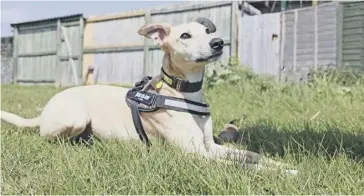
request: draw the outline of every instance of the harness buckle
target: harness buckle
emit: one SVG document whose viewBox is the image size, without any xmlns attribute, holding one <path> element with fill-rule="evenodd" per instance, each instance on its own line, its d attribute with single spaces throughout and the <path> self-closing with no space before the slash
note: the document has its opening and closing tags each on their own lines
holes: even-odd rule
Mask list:
<svg viewBox="0 0 364 196">
<path fill-rule="evenodd" d="M 185 90 L 186 86 L 187 88 L 188 81 L 179 79 L 180 78 L 175 78 L 176 84 L 176 90 L 181 91 Z"/>
</svg>

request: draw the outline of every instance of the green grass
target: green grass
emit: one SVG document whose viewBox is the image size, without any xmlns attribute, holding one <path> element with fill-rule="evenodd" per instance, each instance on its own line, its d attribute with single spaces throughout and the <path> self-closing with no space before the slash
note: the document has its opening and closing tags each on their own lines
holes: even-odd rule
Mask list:
<svg viewBox="0 0 364 196">
<path fill-rule="evenodd" d="M 149 155 L 146 150 L 140 141 L 130 143 L 114 141 L 96 141 L 94 146 L 90 148 L 80 145 L 72 145 L 66 142 L 51 143 L 40 137 L 37 129 L 19 129 L 2 122 L 1 135 L 1 160 L 2 194 L 174 194 L 360 194 L 364 194 L 364 85 L 354 85 L 344 88 L 340 84 L 326 82 L 321 80 L 313 85 L 297 85 L 281 84 L 243 74 L 238 84 L 220 85 L 212 89 L 205 90 L 205 98 L 211 107 L 215 134 L 217 135 L 224 124 L 232 119 L 240 117 L 243 112 L 249 117 L 239 125 L 243 139 L 235 146 L 259 152 L 278 160 L 293 164 L 301 171 L 296 177 L 282 175 L 275 172 L 253 172 L 206 161 L 190 155 L 184 155 L 174 146 L 154 142 Z M 36 107 L 43 107 L 49 98 L 60 90 L 50 87 L 34 87 L 2 86 L 2 110 L 10 111 L 28 117 L 37 116 L 40 112 Z"/>
</svg>

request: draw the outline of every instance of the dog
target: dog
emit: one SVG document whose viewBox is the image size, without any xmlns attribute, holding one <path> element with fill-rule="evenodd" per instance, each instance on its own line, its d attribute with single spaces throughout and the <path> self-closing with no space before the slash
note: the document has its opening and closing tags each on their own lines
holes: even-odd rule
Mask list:
<svg viewBox="0 0 364 196">
<path fill-rule="evenodd" d="M 123 140 L 138 140 L 139 137 L 134 126 L 132 115 L 129 107 L 124 98 L 127 94 L 128 88 L 106 85 L 88 85 L 70 88 L 60 92 L 52 97 L 44 108 L 40 116 L 32 119 L 25 119 L 9 112 L 1 111 L 1 120 L 5 121 L 20 127 L 40 127 L 40 135 L 52 141 L 61 138 L 78 137 L 89 125 L 93 134 L 98 138 L 108 140 L 112 139 Z M 139 34 L 153 40 L 164 52 L 162 67 L 166 74 L 189 82 L 202 84 L 206 64 L 217 61 L 223 53 L 224 43 L 222 39 L 215 36 L 216 26 L 206 18 L 199 18 L 194 21 L 173 26 L 163 23 L 144 24 L 139 30 Z M 261 169 L 265 167 L 278 167 L 287 165 L 261 156 L 257 153 L 223 146 L 215 143 L 213 137 L 212 119 L 210 115 L 204 116 L 162 108 L 154 112 L 140 113 L 141 121 L 148 135 L 161 137 L 166 141 L 177 146 L 186 153 L 195 153 L 208 159 L 220 161 L 232 165 L 231 156 L 243 167 Z M 191 100 L 191 101 L 203 103 L 203 92 L 201 87 L 192 92 L 180 92 L 162 80 L 158 93 L 165 96 Z"/>
</svg>

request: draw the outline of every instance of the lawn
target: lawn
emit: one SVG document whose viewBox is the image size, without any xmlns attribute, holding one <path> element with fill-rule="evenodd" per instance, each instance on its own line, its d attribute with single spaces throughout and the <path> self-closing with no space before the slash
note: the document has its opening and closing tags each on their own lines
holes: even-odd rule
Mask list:
<svg viewBox="0 0 364 196">
<path fill-rule="evenodd" d="M 65 142 L 51 143 L 40 137 L 37 129 L 19 129 L 5 123 L 1 123 L 1 194 L 111 194 L 291 194 L 364 194 L 364 84 L 345 86 L 323 79 L 311 85 L 295 84 L 295 85 L 276 83 L 269 80 L 242 74 L 240 79 L 234 83 L 216 85 L 214 88 L 205 89 L 205 99 L 211 106 L 215 135 L 217 135 L 225 123 L 235 118 L 239 118 L 245 112 L 247 119 L 238 125 L 243 139 L 237 144 L 230 144 L 240 148 L 244 148 L 264 154 L 277 160 L 293 164 L 301 173 L 297 176 L 288 176 L 273 172 L 253 172 L 234 167 L 228 167 L 218 163 L 206 161 L 190 155 L 183 155 L 174 146 L 154 142 L 149 155 L 140 141 L 131 143 L 112 141 L 98 141 L 90 148 Z M 2 110 L 13 112 L 26 117 L 34 117 L 40 114 L 39 108 L 43 107 L 49 98 L 60 90 L 47 86 L 35 87 L 1 86 Z"/>
</svg>

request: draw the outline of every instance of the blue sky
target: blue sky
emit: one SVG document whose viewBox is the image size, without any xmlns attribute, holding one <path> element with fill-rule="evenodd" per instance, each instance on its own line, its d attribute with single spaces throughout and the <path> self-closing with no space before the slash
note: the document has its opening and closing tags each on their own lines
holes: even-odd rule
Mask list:
<svg viewBox="0 0 364 196">
<path fill-rule="evenodd" d="M 1 0 L 1 36 L 8 36 L 12 35 L 10 24 L 13 23 L 42 19 L 73 14 L 82 13 L 86 16 L 91 15 L 96 15 L 121 12 L 130 10 L 139 9 L 158 6 L 172 4 L 181 3 L 184 1 L 5 1 Z"/>
</svg>

